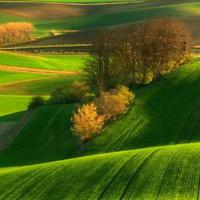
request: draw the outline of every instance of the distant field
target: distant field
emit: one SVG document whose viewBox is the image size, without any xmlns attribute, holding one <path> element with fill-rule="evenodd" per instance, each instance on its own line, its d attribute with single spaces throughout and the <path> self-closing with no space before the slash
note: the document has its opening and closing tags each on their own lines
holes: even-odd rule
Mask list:
<svg viewBox="0 0 200 200">
<path fill-rule="evenodd" d="M 62 3 L 118 3 L 122 2 L 120 3 L 129 2 L 139 2 L 142 0 L 26 0 L 28 2 L 47 2 Z M 12 2 L 17 2 L 21 1 L 23 2 L 24 0 L 15 0 Z M 9 1 L 11 0 L 0 0 L 3 2 Z M 146 1 L 148 0 L 144 0 Z"/>
<path fill-rule="evenodd" d="M 23 111 L 27 109 L 27 106 L 30 101 L 30 98 L 31 100 L 32 96 L 24 96 L 8 95 L 0 95 L 0 106 L 1 104 L 0 111 L 0 116 L 7 115 L 9 114 Z"/>
<path fill-rule="evenodd" d="M 81 70 L 85 63 L 85 60 L 89 57 L 86 55 L 37 55 L 10 53 L 4 52 L 0 52 L 0 65 L 4 65 L 22 67 L 39 68 L 43 69 L 60 70 Z"/>
<path fill-rule="evenodd" d="M 26 21 L 33 22 L 36 28 L 39 35 L 47 33 L 51 30 L 55 30 L 60 32 L 70 30 L 77 30 L 88 29 L 112 26 L 128 23 L 136 22 L 151 18 L 162 16 L 166 16 L 177 17 L 182 19 L 190 23 L 195 34 L 200 30 L 199 17 L 200 19 L 200 5 L 199 1 L 191 1 L 187 2 L 183 0 L 173 3 L 173 1 L 165 1 L 149 2 L 146 3 L 142 1 L 137 4 L 131 3 L 132 4 L 116 5 L 82 5 L 54 5 L 48 6 L 48 4 L 32 3 L 27 4 L 23 3 L 15 3 L 11 6 L 9 3 L 0 3 L 0 5 L 2 4 L 2 8 L 0 11 L 0 23 L 3 23 L 13 21 Z"/>
<path fill-rule="evenodd" d="M 80 76 L 49 76 L 40 80 L 41 79 L 26 81 L 28 82 L 22 82 L 20 81 L 13 84 L 12 83 L 4 85 L 0 85 L 0 94 L 7 95 L 11 94 L 20 95 L 49 95 L 54 89 L 59 88 L 65 87 L 66 88 L 70 87 L 71 84 L 75 81 L 80 80 Z M 26 75 L 23 76 L 26 77 Z"/>
<path fill-rule="evenodd" d="M 25 73 L 27 74 L 21 73 L 12 72 L 0 71 L 0 87 L 3 86 L 11 84 L 22 83 L 28 81 L 35 81 L 41 79 L 47 78 L 48 76 L 37 74 L 31 74 Z"/>
</svg>

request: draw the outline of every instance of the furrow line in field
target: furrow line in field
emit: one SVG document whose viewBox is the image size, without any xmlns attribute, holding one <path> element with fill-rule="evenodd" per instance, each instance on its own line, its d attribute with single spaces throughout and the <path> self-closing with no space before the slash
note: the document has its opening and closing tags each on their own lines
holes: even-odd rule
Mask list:
<svg viewBox="0 0 200 200">
<path fill-rule="evenodd" d="M 31 175 L 28 173 L 27 172 L 27 177 L 21 180 L 19 180 L 14 184 L 15 186 L 13 189 L 12 186 L 10 190 L 8 190 L 8 193 L 6 192 L 1 195 L 3 195 L 3 199 L 0 194 L 0 199 L 3 200 L 9 197 L 18 189 L 27 183 L 28 180 L 33 179 L 38 176 L 42 173 L 44 169 L 48 168 L 49 167 L 44 167 L 46 168 L 43 168 L 39 170 L 34 173 L 34 170 Z"/>
<path fill-rule="evenodd" d="M 160 185 L 156 199 L 157 200 L 158 200 L 159 196 L 161 192 L 161 189 L 164 183 L 164 181 L 167 176 L 167 174 L 170 168 L 172 163 L 174 160 L 177 153 L 178 153 L 180 149 L 181 148 L 177 149 L 170 161 L 165 171 Z"/>
<path fill-rule="evenodd" d="M 106 192 L 106 191 L 111 184 L 112 184 L 114 179 L 118 176 L 125 167 L 127 165 L 129 165 L 127 164 L 131 162 L 129 161 L 133 161 L 138 155 L 139 154 L 134 154 L 136 155 L 131 156 L 128 160 L 123 163 L 123 164 L 114 175 L 110 181 L 108 183 L 101 193 L 99 197 L 96 199 L 99 200 L 102 198 L 103 198 L 103 197 Z"/>
<path fill-rule="evenodd" d="M 24 188 L 26 189 L 14 200 L 18 200 L 20 199 L 29 192 L 31 191 L 31 189 L 37 190 L 38 191 L 34 191 L 38 194 L 39 194 L 39 190 L 46 188 L 47 187 L 41 187 L 41 186 L 45 181 L 46 185 L 50 185 L 46 183 L 47 181 L 48 180 L 58 172 L 61 171 L 59 170 L 65 167 L 63 166 L 59 166 L 58 168 L 57 166 L 55 170 L 55 167 L 52 167 L 52 170 L 48 171 L 48 176 L 46 173 L 42 176 L 38 177 L 41 179 L 39 181 L 35 180 L 34 181 L 33 183 L 28 186 L 28 188 Z"/>
<path fill-rule="evenodd" d="M 142 168 L 159 150 L 160 149 L 157 149 L 155 150 L 149 154 L 147 158 L 145 158 L 145 159 L 138 167 L 137 169 L 132 175 L 125 188 L 119 199 L 119 200 L 123 200 L 124 199 L 126 194 L 129 189 L 130 186 L 133 181 L 134 183 L 134 178 L 139 172 Z"/>
</svg>

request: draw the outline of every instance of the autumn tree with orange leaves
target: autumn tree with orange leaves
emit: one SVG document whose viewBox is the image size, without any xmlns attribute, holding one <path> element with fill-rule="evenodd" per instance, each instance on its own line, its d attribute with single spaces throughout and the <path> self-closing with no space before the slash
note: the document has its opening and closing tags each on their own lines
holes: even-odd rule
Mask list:
<svg viewBox="0 0 200 200">
<path fill-rule="evenodd" d="M 72 129 L 75 134 L 79 136 L 82 141 L 86 141 L 90 139 L 95 135 L 100 133 L 104 124 L 104 121 L 105 119 L 103 115 L 99 115 L 97 112 L 97 108 L 95 104 L 93 103 L 89 103 L 91 104 L 86 104 L 79 108 L 78 109 L 75 113 L 72 119 L 73 124 L 73 128 Z"/>
<path fill-rule="evenodd" d="M 19 22 L 17 23 L 9 23 L 0 25 L 0 46 L 14 44 L 28 41 L 31 39 L 34 32 L 34 27 L 31 23 L 23 22 Z"/>
<path fill-rule="evenodd" d="M 127 87 L 123 86 L 119 86 L 115 89 L 113 89 L 109 91 L 103 92 L 100 93 L 100 97 L 98 99 L 97 97 L 96 103 L 99 113 L 103 114 L 104 115 L 106 120 L 112 119 L 118 116 L 123 113 L 127 110 L 129 105 L 133 100 L 135 97 L 133 93 Z"/>
</svg>

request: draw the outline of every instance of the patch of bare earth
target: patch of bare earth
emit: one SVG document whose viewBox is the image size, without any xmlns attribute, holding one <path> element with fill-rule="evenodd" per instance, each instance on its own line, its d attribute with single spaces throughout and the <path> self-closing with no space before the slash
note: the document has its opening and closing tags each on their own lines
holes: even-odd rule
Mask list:
<svg viewBox="0 0 200 200">
<path fill-rule="evenodd" d="M 17 3 L 13 3 L 13 5 L 9 5 L 12 3 L 6 3 L 0 2 L 0 12 L 3 13 L 20 17 L 30 18 L 31 19 L 50 20 L 56 20 L 80 16 L 84 15 L 84 10 L 77 6 L 72 6 L 59 4 L 55 4 L 41 3 L 42 4 L 36 3 L 25 3 L 21 2 Z"/>
<path fill-rule="evenodd" d="M 77 71 L 70 71 L 54 70 L 40 69 L 34 68 L 22 67 L 10 66 L 0 65 L 0 71 L 18 72 L 23 73 L 29 73 L 40 74 L 44 74 L 61 75 L 77 75 L 81 73 Z"/>
</svg>

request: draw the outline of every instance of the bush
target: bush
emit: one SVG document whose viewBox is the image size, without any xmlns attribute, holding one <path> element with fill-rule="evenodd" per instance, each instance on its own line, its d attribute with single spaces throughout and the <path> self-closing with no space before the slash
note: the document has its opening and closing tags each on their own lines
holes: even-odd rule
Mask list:
<svg viewBox="0 0 200 200">
<path fill-rule="evenodd" d="M 117 88 L 106 92 L 101 92 L 99 98 L 97 98 L 96 103 L 99 112 L 104 115 L 106 120 L 108 120 L 114 118 L 123 113 L 128 109 L 128 105 L 131 103 L 134 98 L 134 95 L 127 87 L 123 86 L 119 86 Z"/>
<path fill-rule="evenodd" d="M 85 102 L 89 95 L 89 87 L 83 83 L 76 81 L 69 87 L 71 88 L 59 88 L 53 91 L 53 92 L 51 95 L 49 102 L 53 104 L 63 104 L 74 103 L 78 103 Z"/>
<path fill-rule="evenodd" d="M 79 136 L 82 141 L 86 141 L 90 139 L 95 135 L 100 133 L 104 124 L 104 119 L 105 119 L 103 115 L 98 115 L 96 105 L 93 103 L 89 103 L 91 104 L 86 104 L 79 108 L 78 109 L 74 115 L 72 119 L 73 124 L 73 128 L 72 129 L 75 134 Z"/>
<path fill-rule="evenodd" d="M 28 106 L 28 110 L 33 110 L 37 109 L 37 108 L 45 105 L 45 101 L 43 97 L 37 96 L 35 98 L 34 96 Z"/>
</svg>

